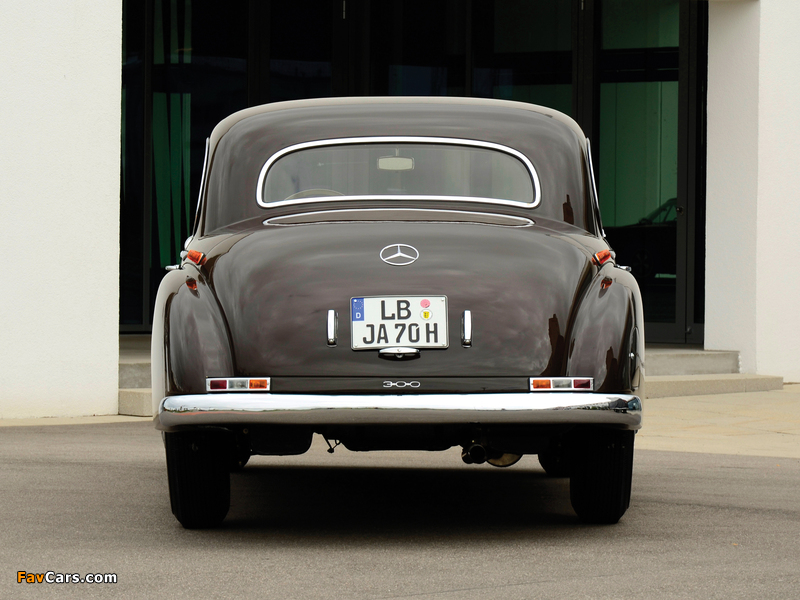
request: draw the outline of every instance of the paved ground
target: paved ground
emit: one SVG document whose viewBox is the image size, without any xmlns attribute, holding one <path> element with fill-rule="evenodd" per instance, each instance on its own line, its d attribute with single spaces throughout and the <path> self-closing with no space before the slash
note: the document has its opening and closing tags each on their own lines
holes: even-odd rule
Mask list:
<svg viewBox="0 0 800 600">
<path fill-rule="evenodd" d="M 647 401 L 645 428 L 637 438 L 632 507 L 617 526 L 593 527 L 580 524 L 569 507 L 568 481 L 546 477 L 532 456 L 507 470 L 462 465 L 457 453 L 327 453 L 318 439 L 309 453 L 296 457 L 259 457 L 232 478 L 232 508 L 223 528 L 212 531 L 184 531 L 170 514 L 163 453 L 159 438 L 148 419 L 116 418 L 0 424 L 0 597 L 5 598 L 201 598 L 418 599 L 643 598 L 790 598 L 800 596 L 800 448 L 800 386 L 787 386 L 783 391 Z M 117 573 L 118 584 L 16 584 L 18 570 L 33 573 Z"/>
<path fill-rule="evenodd" d="M 637 438 L 637 448 L 645 449 L 722 454 L 800 458 L 800 384 L 793 384 L 776 391 L 673 398 L 648 399 L 644 403 L 645 424 Z"/>
</svg>

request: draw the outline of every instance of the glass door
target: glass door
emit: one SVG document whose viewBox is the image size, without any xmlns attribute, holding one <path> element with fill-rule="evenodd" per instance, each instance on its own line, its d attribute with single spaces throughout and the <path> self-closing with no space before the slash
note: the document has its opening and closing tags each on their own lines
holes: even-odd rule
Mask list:
<svg viewBox="0 0 800 600">
<path fill-rule="evenodd" d="M 224 6 L 207 0 L 123 0 L 123 60 L 122 153 L 120 239 L 120 327 L 122 331 L 147 331 L 150 327 L 154 298 L 165 267 L 177 263 L 184 241 L 192 229 L 196 206 L 206 138 L 216 123 L 227 115 L 247 106 L 247 34 L 248 0 L 229 0 Z M 227 27 L 218 27 L 223 20 Z"/>
<path fill-rule="evenodd" d="M 648 340 L 665 342 L 686 342 L 686 285 L 687 193 L 679 177 L 681 155 L 680 0 L 602 0 L 601 39 L 599 57 L 599 132 L 598 185 L 604 229 L 621 265 L 631 266 L 642 291 Z"/>
</svg>

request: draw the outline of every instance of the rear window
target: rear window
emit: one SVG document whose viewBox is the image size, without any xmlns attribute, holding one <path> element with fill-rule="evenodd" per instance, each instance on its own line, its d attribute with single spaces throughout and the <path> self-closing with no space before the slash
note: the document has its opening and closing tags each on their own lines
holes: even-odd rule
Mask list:
<svg viewBox="0 0 800 600">
<path fill-rule="evenodd" d="M 368 140 L 329 140 L 296 145 L 274 155 L 263 167 L 258 182 L 258 204 L 266 208 L 295 203 L 346 200 L 364 197 L 383 199 L 400 199 L 470 200 L 535 207 L 539 200 L 538 180 L 532 164 L 521 154 L 509 148 L 492 143 L 418 138 L 372 138 Z"/>
</svg>

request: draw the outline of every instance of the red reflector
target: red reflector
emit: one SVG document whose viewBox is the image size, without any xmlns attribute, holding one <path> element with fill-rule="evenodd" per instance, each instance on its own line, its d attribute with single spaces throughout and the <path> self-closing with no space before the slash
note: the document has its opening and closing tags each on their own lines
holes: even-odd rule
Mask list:
<svg viewBox="0 0 800 600">
<path fill-rule="evenodd" d="M 591 389 L 591 385 L 592 379 L 573 379 L 573 389 Z"/>
<path fill-rule="evenodd" d="M 259 389 L 268 390 L 268 379 L 249 379 L 249 389 Z"/>
<path fill-rule="evenodd" d="M 606 249 L 599 252 L 593 255 L 593 261 L 597 266 L 601 266 L 607 262 L 612 258 L 611 251 Z"/>
<path fill-rule="evenodd" d="M 531 389 L 547 389 L 551 388 L 551 381 L 548 379 L 531 379 Z"/>
<path fill-rule="evenodd" d="M 223 379 L 219 379 L 217 380 L 209 380 L 209 389 L 214 390 L 227 390 L 227 381 Z"/>
<path fill-rule="evenodd" d="M 601 289 L 606 289 L 610 287 L 612 285 L 613 281 L 610 277 L 605 277 L 601 282 Z"/>
<path fill-rule="evenodd" d="M 186 284 L 191 290 L 196 291 L 198 286 L 197 287 L 197 283 L 195 279 L 189 278 L 191 279 L 187 279 Z"/>
<path fill-rule="evenodd" d="M 189 250 L 186 256 L 188 260 L 198 265 L 203 265 L 205 261 L 205 256 L 203 253 L 196 250 Z"/>
</svg>

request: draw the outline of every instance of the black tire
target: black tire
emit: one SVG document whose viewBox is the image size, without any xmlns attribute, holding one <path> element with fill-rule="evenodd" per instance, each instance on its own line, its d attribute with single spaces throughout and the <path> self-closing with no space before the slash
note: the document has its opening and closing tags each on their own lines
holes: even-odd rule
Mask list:
<svg viewBox="0 0 800 600">
<path fill-rule="evenodd" d="M 548 476 L 561 478 L 570 476 L 571 472 L 571 457 L 568 448 L 561 439 L 556 440 L 552 440 L 546 450 L 539 452 L 538 459 L 540 464 Z"/>
<path fill-rule="evenodd" d="M 616 524 L 626 511 L 630 503 L 632 472 L 634 449 L 634 431 L 597 430 L 578 435 L 571 454 L 572 468 L 570 483 L 570 495 L 573 508 L 580 519 L 586 523 L 601 524 Z"/>
<path fill-rule="evenodd" d="M 229 509 L 230 503 L 230 477 L 228 469 L 230 458 L 230 451 L 225 439 L 218 434 L 202 432 L 177 432 L 165 434 L 165 442 L 171 509 L 178 521 L 187 529 L 215 527 L 223 521 Z"/>
</svg>

